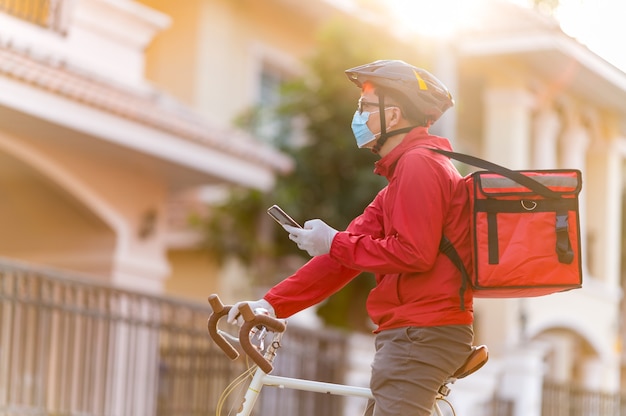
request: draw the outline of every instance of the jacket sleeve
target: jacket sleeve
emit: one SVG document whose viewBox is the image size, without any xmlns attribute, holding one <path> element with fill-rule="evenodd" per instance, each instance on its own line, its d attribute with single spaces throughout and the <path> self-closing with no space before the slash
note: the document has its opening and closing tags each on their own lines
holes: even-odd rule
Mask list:
<svg viewBox="0 0 626 416">
<path fill-rule="evenodd" d="M 385 230 L 384 235 L 370 234 L 358 229 L 351 229 L 337 234 L 332 242 L 330 256 L 347 267 L 384 274 L 427 271 L 433 267 L 438 253 L 445 215 L 451 194 L 450 175 L 442 163 L 436 159 L 419 153 L 409 153 L 398 161 L 394 178 L 390 183 L 384 200 Z"/>
<path fill-rule="evenodd" d="M 286 318 L 300 311 L 316 304 L 324 300 L 341 289 L 362 271 L 357 268 L 346 267 L 328 255 L 315 257 L 290 276 L 269 290 L 264 297 L 272 306 L 278 318 Z M 382 212 L 380 203 L 387 188 L 384 188 L 366 209 L 363 214 L 353 220 L 347 228 L 352 232 L 383 237 Z"/>
<path fill-rule="evenodd" d="M 329 255 L 321 255 L 313 258 L 293 274 L 269 290 L 264 297 L 272 306 L 278 318 L 287 318 L 292 315 L 324 300 L 342 288 L 361 272 L 357 270 L 350 269 L 333 260 Z"/>
</svg>

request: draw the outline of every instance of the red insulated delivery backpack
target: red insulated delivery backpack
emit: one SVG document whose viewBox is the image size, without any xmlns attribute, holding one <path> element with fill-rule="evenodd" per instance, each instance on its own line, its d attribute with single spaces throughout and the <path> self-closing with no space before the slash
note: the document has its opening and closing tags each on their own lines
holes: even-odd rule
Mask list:
<svg viewBox="0 0 626 416">
<path fill-rule="evenodd" d="M 540 170 L 514 171 L 473 156 L 437 149 L 428 149 L 457 160 L 486 170 L 473 173 L 465 177 L 469 193 L 471 217 L 471 245 L 474 270 L 469 274 L 455 249 L 446 237 L 442 238 L 440 249 L 460 270 L 464 279 L 464 285 L 469 282 L 477 298 L 507 298 L 540 296 L 582 287 L 581 248 L 579 227 L 578 196 L 582 188 L 581 172 L 577 170 Z"/>
</svg>

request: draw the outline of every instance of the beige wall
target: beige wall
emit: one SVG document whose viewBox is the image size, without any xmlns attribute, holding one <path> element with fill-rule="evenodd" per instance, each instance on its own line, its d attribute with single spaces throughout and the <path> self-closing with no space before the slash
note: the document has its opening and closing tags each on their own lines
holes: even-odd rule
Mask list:
<svg viewBox="0 0 626 416">
<path fill-rule="evenodd" d="M 315 43 L 316 22 L 271 0 L 267 1 L 243 0 L 234 2 L 229 0 L 187 0 L 183 3 L 166 0 L 140 0 L 145 4 L 169 15 L 174 19 L 172 25 L 157 37 L 147 52 L 147 77 L 161 88 L 195 108 L 206 118 L 215 122 L 230 124 L 236 116 L 251 106 L 258 94 L 258 73 L 263 62 L 270 62 L 289 72 L 298 73 L 301 59 L 310 53 Z"/>
<path fill-rule="evenodd" d="M 0 204 L 4 238 L 0 245 L 0 255 L 108 278 L 112 284 L 149 291 L 160 291 L 163 279 L 168 272 L 164 248 L 164 222 L 167 188 L 164 179 L 144 167 L 140 158 L 104 145 L 97 140 L 72 131 L 15 113 L 10 117 L 5 112 L 0 117 L 4 130 L 0 132 L 0 156 L 6 171 L 0 184 L 10 203 Z M 155 213 L 149 235 L 141 235 L 151 212 Z"/>
<path fill-rule="evenodd" d="M 78 272 L 87 273 L 103 278 L 111 274 L 115 239 L 113 232 L 102 220 L 58 185 L 27 164 L 6 153 L 0 152 L 0 193 L 4 195 L 0 208 L 0 226 L 3 236 L 0 242 L 0 256 L 44 264 L 54 267 L 68 268 Z"/>
<path fill-rule="evenodd" d="M 171 18 L 171 25 L 166 29 L 158 34 L 146 50 L 146 78 L 154 82 L 161 89 L 171 94 L 184 103 L 190 105 L 194 104 L 195 97 L 194 92 L 194 86 L 197 81 L 196 73 L 197 61 L 198 39 L 194 36 L 199 29 L 199 22 L 197 18 L 198 11 L 201 2 L 197 0 L 186 0 L 182 2 L 173 2 L 169 0 L 147 0 L 142 2 L 159 10 L 167 10 L 166 12 Z"/>
<path fill-rule="evenodd" d="M 276 66 L 287 73 L 295 75 L 300 71 L 301 61 L 311 52 L 315 42 L 315 32 L 319 22 L 303 15 L 299 9 L 290 9 L 277 0 L 262 1 L 250 0 L 186 0 L 182 3 L 169 0 L 139 0 L 145 4 L 172 17 L 172 25 L 157 36 L 147 51 L 147 78 L 177 99 L 193 107 L 205 118 L 220 125 L 230 125 L 236 117 L 256 103 L 259 92 L 260 71 L 263 65 Z M 222 279 L 216 266 L 210 262 L 208 254 L 199 249 L 190 248 L 170 250 L 167 257 L 172 269 L 165 282 L 165 289 L 168 294 L 206 302 L 206 298 L 209 294 L 220 291 L 228 298 L 227 289 L 217 286 Z"/>
<path fill-rule="evenodd" d="M 218 267 L 207 252 L 201 249 L 194 250 L 170 250 L 168 253 L 168 260 L 171 266 L 171 272 L 169 277 L 165 283 L 165 290 L 167 294 L 177 297 L 193 300 L 202 303 L 206 303 L 209 295 L 214 293 L 218 293 Z"/>
</svg>

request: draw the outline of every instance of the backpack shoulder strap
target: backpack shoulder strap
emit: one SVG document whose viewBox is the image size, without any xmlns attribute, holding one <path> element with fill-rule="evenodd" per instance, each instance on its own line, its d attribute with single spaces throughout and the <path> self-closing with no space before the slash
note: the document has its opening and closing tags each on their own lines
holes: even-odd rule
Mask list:
<svg viewBox="0 0 626 416">
<path fill-rule="evenodd" d="M 446 255 L 458 269 L 462 276 L 462 280 L 461 287 L 459 292 L 461 305 L 461 310 L 465 310 L 465 300 L 464 296 L 467 289 L 467 286 L 470 281 L 470 277 L 464 264 L 457 251 L 452 244 L 448 238 L 443 234 L 439 246 L 439 251 Z"/>
<path fill-rule="evenodd" d="M 541 183 L 521 173 L 474 156 L 430 147 L 426 147 L 432 151 L 441 154 L 466 164 L 481 168 L 499 174 L 508 178 L 542 196 L 548 198 L 560 199 L 561 195 L 558 193 L 553 191 Z"/>
</svg>

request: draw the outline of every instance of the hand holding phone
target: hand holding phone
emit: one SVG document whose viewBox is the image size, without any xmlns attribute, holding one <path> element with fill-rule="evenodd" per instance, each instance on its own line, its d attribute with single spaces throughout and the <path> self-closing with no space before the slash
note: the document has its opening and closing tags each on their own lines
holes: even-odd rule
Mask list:
<svg viewBox="0 0 626 416">
<path fill-rule="evenodd" d="M 291 230 L 288 237 L 297 244 L 300 249 L 306 251 L 312 256 L 316 256 L 329 253 L 333 240 L 338 231 L 329 226 L 321 220 L 317 219 L 310 220 L 306 222 L 307 229 L 306 230 L 281 209 L 278 205 L 274 205 L 267 210 L 268 214 L 274 218 L 280 225 L 288 225 L 303 230 Z"/>
<path fill-rule="evenodd" d="M 288 225 L 293 227 L 302 228 L 296 221 L 287 214 L 277 205 L 272 205 L 267 211 L 268 214 L 281 225 Z"/>
</svg>

